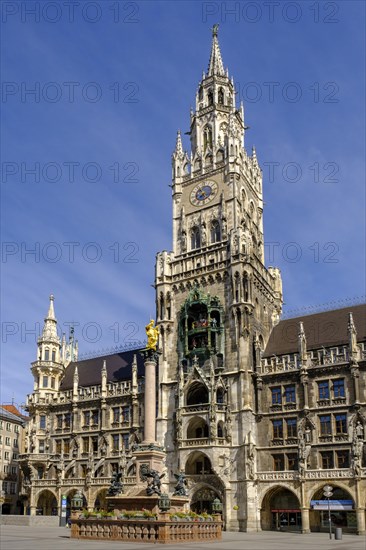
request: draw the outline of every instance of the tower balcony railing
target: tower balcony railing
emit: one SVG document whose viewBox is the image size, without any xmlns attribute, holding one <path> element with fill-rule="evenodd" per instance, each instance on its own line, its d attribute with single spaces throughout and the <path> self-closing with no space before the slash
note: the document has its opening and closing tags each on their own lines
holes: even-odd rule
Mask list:
<svg viewBox="0 0 366 550">
<path fill-rule="evenodd" d="M 191 438 L 193 439 L 186 439 L 181 441 L 182 446 L 185 447 L 206 447 L 210 445 L 212 441 L 208 438 L 199 438 L 195 439 Z"/>
<path fill-rule="evenodd" d="M 183 408 L 182 412 L 186 414 L 192 414 L 198 412 L 209 412 L 210 405 L 211 404 L 208 403 L 204 404 L 200 404 L 188 405 L 184 407 Z"/>
</svg>

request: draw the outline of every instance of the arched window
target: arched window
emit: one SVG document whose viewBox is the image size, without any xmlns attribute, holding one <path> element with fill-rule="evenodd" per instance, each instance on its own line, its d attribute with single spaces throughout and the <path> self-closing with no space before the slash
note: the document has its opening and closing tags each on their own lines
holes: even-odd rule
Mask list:
<svg viewBox="0 0 366 550">
<path fill-rule="evenodd" d="M 191 235 L 191 250 L 193 250 L 199 248 L 200 248 L 201 244 L 200 232 L 198 227 L 194 227 L 192 230 Z"/>
<path fill-rule="evenodd" d="M 214 220 L 211 225 L 211 243 L 215 243 L 221 241 L 221 234 L 220 225 L 218 221 L 219 220 Z"/>
<path fill-rule="evenodd" d="M 220 405 L 224 403 L 224 392 L 222 388 L 218 388 L 216 393 L 216 397 L 217 403 L 218 404 Z"/>
<path fill-rule="evenodd" d="M 200 171 L 201 169 L 201 161 L 202 160 L 198 159 L 194 162 L 194 172 Z"/>
<path fill-rule="evenodd" d="M 218 422 L 217 431 L 217 437 L 220 438 L 224 438 L 224 425 L 222 421 L 220 421 Z"/>
<path fill-rule="evenodd" d="M 224 151 L 223 149 L 219 149 L 217 152 L 216 157 L 217 162 L 220 163 L 218 162 L 223 162 L 224 160 Z"/>
<path fill-rule="evenodd" d="M 220 88 L 218 92 L 218 104 L 220 105 L 224 105 L 224 93 L 222 88 Z"/>
<path fill-rule="evenodd" d="M 46 348 L 45 351 L 45 361 L 49 361 L 50 356 L 50 352 L 48 348 Z"/>
<path fill-rule="evenodd" d="M 206 386 L 199 382 L 194 382 L 190 387 L 187 394 L 187 405 L 205 404 L 209 403 L 209 396 L 208 391 Z"/>
<path fill-rule="evenodd" d="M 199 91 L 199 100 L 202 101 L 203 97 L 203 90 L 202 86 L 200 86 Z"/>
<path fill-rule="evenodd" d="M 213 104 L 213 93 L 211 89 L 208 92 L 207 96 L 208 102 L 208 104 L 209 106 Z"/>
<path fill-rule="evenodd" d="M 159 310 L 160 315 L 159 315 L 161 320 L 164 319 L 165 308 L 164 307 L 164 297 L 162 293 L 160 293 L 160 312 Z"/>
</svg>

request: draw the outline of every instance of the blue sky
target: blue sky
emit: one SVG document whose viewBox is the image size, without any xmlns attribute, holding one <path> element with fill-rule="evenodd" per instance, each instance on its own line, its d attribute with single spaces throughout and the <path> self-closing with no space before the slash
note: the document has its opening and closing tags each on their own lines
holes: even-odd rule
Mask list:
<svg viewBox="0 0 366 550">
<path fill-rule="evenodd" d="M 364 96 L 365 7 L 363 2 L 275 2 L 271 8 L 264 2 L 108 2 L 78 2 L 71 18 L 71 7 L 61 2 L 2 2 L 2 295 L 2 402 L 24 403 L 26 394 L 32 391 L 30 364 L 36 357 L 36 336 L 30 332 L 41 328 L 51 292 L 55 295 L 55 310 L 62 331 L 74 321 L 81 352 L 127 344 L 137 338 L 144 339 L 144 326 L 154 311 L 154 264 L 156 251 L 171 248 L 171 157 L 177 129 L 189 130 L 189 109 L 194 103 L 196 87 L 209 61 L 212 24 L 220 23 L 219 38 L 223 59 L 237 85 L 238 99 L 244 99 L 248 152 L 254 143 L 264 175 L 264 216 L 267 264 L 281 267 L 286 311 L 365 295 Z M 29 10 L 35 5 L 39 12 L 32 15 Z M 227 12 L 236 6 L 235 15 Z"/>
</svg>

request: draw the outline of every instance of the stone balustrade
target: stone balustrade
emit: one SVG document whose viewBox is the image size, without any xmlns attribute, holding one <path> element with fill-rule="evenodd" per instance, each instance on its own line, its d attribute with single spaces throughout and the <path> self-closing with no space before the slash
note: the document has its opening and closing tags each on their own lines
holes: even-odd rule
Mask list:
<svg viewBox="0 0 366 550">
<path fill-rule="evenodd" d="M 216 516 L 214 521 L 172 521 L 165 519 L 119 519 L 115 518 L 105 519 L 92 518 L 84 519 L 80 518 L 71 520 L 71 538 L 81 539 L 104 540 L 108 539 L 117 541 L 157 543 L 194 542 L 214 541 L 222 539 L 222 525 L 220 516 Z M 170 516 L 167 514 L 162 514 L 162 516 Z"/>
<path fill-rule="evenodd" d="M 38 488 L 41 487 L 53 487 L 57 485 L 56 479 L 34 479 L 33 482 L 33 486 Z M 93 478 L 89 481 L 91 486 L 109 486 L 111 482 L 111 477 L 101 477 L 99 478 Z M 63 479 L 63 487 L 68 485 L 73 486 L 77 486 L 81 487 L 85 485 L 85 478 L 69 478 L 67 479 Z M 124 485 L 136 485 L 136 476 L 129 476 L 124 479 Z"/>
<path fill-rule="evenodd" d="M 346 468 L 344 469 L 328 469 L 306 470 L 304 477 L 304 479 L 309 481 L 315 479 L 337 479 L 346 478 L 351 479 L 355 477 L 352 469 Z M 279 471 L 257 472 L 257 479 L 260 481 L 270 481 L 291 480 L 295 480 L 299 478 L 299 474 L 297 470 L 293 471 Z M 366 468 L 362 469 L 361 477 L 366 477 Z"/>
</svg>

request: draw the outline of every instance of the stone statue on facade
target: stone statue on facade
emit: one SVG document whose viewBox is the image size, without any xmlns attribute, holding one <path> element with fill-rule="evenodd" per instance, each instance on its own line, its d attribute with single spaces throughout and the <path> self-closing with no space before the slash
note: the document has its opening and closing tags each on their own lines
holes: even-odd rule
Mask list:
<svg viewBox="0 0 366 550">
<path fill-rule="evenodd" d="M 352 443 L 351 458 L 351 468 L 353 469 L 355 478 L 360 478 L 361 472 L 363 455 L 364 439 L 364 429 L 362 423 L 358 420 L 354 426 L 353 433 Z"/>
<path fill-rule="evenodd" d="M 254 472 L 255 462 L 255 445 L 251 442 L 250 442 L 247 447 L 246 462 L 246 470 L 247 478 L 253 480 L 255 476 L 255 470 Z"/>
<path fill-rule="evenodd" d="M 70 456 L 73 458 L 77 458 L 78 454 L 78 444 L 76 436 L 75 436 L 71 439 L 70 444 Z"/>
<path fill-rule="evenodd" d="M 312 433 L 308 424 L 305 428 L 300 425 L 298 432 L 298 465 L 299 473 L 300 477 L 303 477 L 307 468 L 308 468 L 308 463 L 311 451 Z"/>
<path fill-rule="evenodd" d="M 105 456 L 107 452 L 107 448 L 108 444 L 106 438 L 104 434 L 102 434 L 99 436 L 98 443 L 98 447 L 100 451 L 100 455 L 103 456 Z"/>
<path fill-rule="evenodd" d="M 129 446 L 133 452 L 135 450 L 138 448 L 139 443 L 141 443 L 141 438 L 139 434 L 137 429 L 136 429 L 130 434 L 129 441 Z"/>
</svg>

